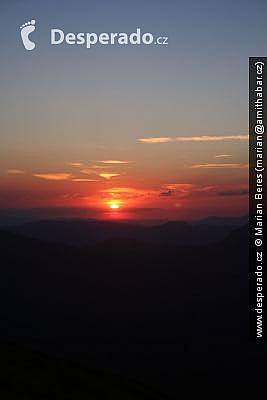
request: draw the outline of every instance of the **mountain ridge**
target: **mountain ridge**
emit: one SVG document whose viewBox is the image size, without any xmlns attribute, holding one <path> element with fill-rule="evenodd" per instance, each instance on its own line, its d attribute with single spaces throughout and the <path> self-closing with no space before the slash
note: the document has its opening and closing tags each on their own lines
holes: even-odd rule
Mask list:
<svg viewBox="0 0 267 400">
<path fill-rule="evenodd" d="M 117 222 L 93 220 L 42 220 L 40 221 L 26 223 L 15 226 L 2 227 L 9 232 L 19 233 L 34 238 L 72 245 L 77 247 L 81 247 L 103 241 L 114 239 L 126 239 L 137 240 L 159 244 L 200 245 L 204 244 L 215 243 L 226 238 L 234 228 L 238 227 L 241 225 L 212 225 L 201 223 L 196 225 L 183 221 L 170 221 L 154 226 L 146 226 L 131 224 L 123 222 Z"/>
</svg>

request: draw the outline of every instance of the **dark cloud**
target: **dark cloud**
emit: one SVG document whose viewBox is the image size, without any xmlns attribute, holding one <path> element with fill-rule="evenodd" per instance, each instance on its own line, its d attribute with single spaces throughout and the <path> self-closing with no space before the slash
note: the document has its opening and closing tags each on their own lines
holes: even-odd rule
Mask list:
<svg viewBox="0 0 267 400">
<path fill-rule="evenodd" d="M 229 190 L 218 192 L 218 195 L 221 196 L 235 196 L 244 195 L 248 195 L 248 193 L 249 193 L 247 189 L 238 189 L 236 190 Z"/>
<path fill-rule="evenodd" d="M 163 192 L 160 193 L 160 196 L 166 197 L 170 197 L 170 196 L 174 195 L 174 191 L 170 190 Z"/>
</svg>

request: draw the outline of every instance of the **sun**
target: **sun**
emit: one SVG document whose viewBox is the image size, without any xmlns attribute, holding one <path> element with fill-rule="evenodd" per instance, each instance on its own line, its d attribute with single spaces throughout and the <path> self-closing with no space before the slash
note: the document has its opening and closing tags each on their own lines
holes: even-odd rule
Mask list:
<svg viewBox="0 0 267 400">
<path fill-rule="evenodd" d="M 111 199 L 105 202 L 105 206 L 106 206 L 110 209 L 115 211 L 116 210 L 120 209 L 124 204 L 124 202 L 120 199 Z"/>
<path fill-rule="evenodd" d="M 121 206 L 117 203 L 111 203 L 109 207 L 112 209 L 119 209 L 120 207 Z"/>
</svg>

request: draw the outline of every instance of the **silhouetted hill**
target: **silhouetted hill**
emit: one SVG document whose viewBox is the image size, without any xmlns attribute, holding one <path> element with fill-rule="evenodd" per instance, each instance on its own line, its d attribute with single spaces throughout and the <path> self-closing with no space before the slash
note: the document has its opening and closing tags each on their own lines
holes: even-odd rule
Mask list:
<svg viewBox="0 0 267 400">
<path fill-rule="evenodd" d="M 248 218 L 250 218 L 246 215 L 239 217 L 224 217 L 210 216 L 206 218 L 196 221 L 192 224 L 196 225 L 200 225 L 219 226 L 230 226 L 231 228 L 235 227 L 239 227 L 247 224 L 248 222 Z"/>
<path fill-rule="evenodd" d="M 243 247 L 244 249 L 244 243 L 248 243 L 247 244 L 248 247 L 249 239 L 249 227 L 250 226 L 247 225 L 243 226 L 234 230 L 224 239 L 223 244 L 228 247 L 235 246 Z"/>
<path fill-rule="evenodd" d="M 29 236 L 35 238 L 73 245 L 77 247 L 84 247 L 102 241 L 117 239 L 125 239 L 142 241 L 157 244 L 175 244 L 176 246 L 214 243 L 227 237 L 231 230 L 237 226 L 228 224 L 207 224 L 201 223 L 193 225 L 182 221 L 174 221 L 154 226 L 143 226 L 124 223 L 92 220 L 45 220 L 43 221 L 33 222 L 11 227 L 7 227 L 9 231 Z"/>
<path fill-rule="evenodd" d="M 178 246 L 174 244 L 154 243 L 126 238 L 114 238 L 103 240 L 80 249 L 62 244 L 35 239 L 0 230 L 1 275 L 0 296 L 2 323 L 0 337 L 40 349 L 54 356 L 62 356 L 84 362 L 94 369 L 108 371 L 143 381 L 150 386 L 171 394 L 176 395 L 182 384 L 201 384 L 204 375 L 216 383 L 252 381 L 249 365 L 259 365 L 263 351 L 248 344 L 248 252 L 247 241 L 242 230 L 233 233 L 232 238 L 211 245 L 201 246 Z M 238 242 L 239 246 L 233 246 L 234 241 Z"/>
<path fill-rule="evenodd" d="M 0 394 L 6 399 L 38 399 L 42 398 L 53 399 L 71 399 L 75 400 L 90 399 L 106 399 L 104 398 L 123 400 L 135 400 L 139 399 L 158 400 L 167 398 L 150 386 L 146 386 L 128 378 L 113 374 L 107 371 L 89 369 L 86 365 L 60 358 L 56 358 L 32 349 L 28 347 L 6 342 L 0 342 L 0 350 L 1 354 L 0 363 L 1 379 Z"/>
<path fill-rule="evenodd" d="M 142 227 L 121 223 L 117 223 L 93 220 L 44 220 L 20 225 L 15 227 L 9 228 L 10 231 L 23 234 L 32 237 L 44 240 L 48 240 L 58 242 L 65 243 L 81 247 L 86 246 L 97 241 L 115 238 L 122 238 L 126 236 L 133 238 L 140 236 L 143 231 Z"/>
</svg>

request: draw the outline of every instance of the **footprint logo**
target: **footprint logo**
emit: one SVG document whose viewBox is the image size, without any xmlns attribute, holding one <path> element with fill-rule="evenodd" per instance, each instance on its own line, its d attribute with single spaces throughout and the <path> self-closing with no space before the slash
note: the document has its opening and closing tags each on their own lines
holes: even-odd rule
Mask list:
<svg viewBox="0 0 267 400">
<path fill-rule="evenodd" d="M 35 20 L 31 20 L 31 21 L 24 24 L 20 27 L 21 31 L 21 35 L 24 46 L 26 50 L 33 50 L 35 47 L 35 43 L 34 43 L 29 39 L 29 35 L 35 30 Z"/>
</svg>

